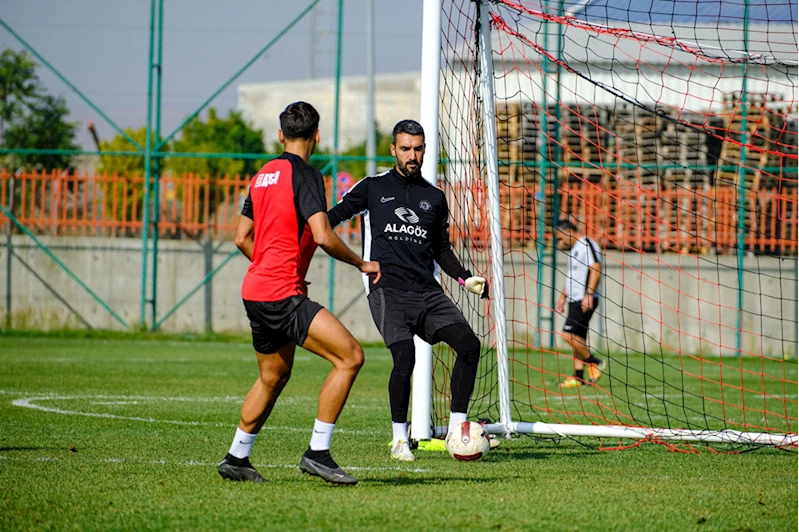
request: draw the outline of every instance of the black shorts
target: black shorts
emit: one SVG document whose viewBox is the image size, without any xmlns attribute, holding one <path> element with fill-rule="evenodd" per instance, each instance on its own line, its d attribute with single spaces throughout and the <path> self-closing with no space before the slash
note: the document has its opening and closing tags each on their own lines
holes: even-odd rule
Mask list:
<svg viewBox="0 0 799 532">
<path fill-rule="evenodd" d="M 584 312 L 581 307 L 582 301 L 572 302 L 568 303 L 568 313 L 566 321 L 563 328 L 564 332 L 570 333 L 585 339 L 588 334 L 589 321 L 598 305 L 598 298 L 593 297 L 593 306 L 589 310 Z"/>
<path fill-rule="evenodd" d="M 243 300 L 244 306 L 251 325 L 253 341 L 253 346 L 256 352 L 266 354 L 273 353 L 290 342 L 301 346 L 307 338 L 309 328 L 315 316 L 324 307 L 302 295 L 298 295 L 274 302 L 258 302 Z"/>
<path fill-rule="evenodd" d="M 412 340 L 415 334 L 430 344 L 437 343 L 436 333 L 442 328 L 458 323 L 468 324 L 462 313 L 452 301 L 443 291 L 437 290 L 422 292 L 416 292 L 385 288 L 378 288 L 369 294 L 368 299 L 371 312 L 375 323 L 387 347 L 403 340 Z"/>
</svg>

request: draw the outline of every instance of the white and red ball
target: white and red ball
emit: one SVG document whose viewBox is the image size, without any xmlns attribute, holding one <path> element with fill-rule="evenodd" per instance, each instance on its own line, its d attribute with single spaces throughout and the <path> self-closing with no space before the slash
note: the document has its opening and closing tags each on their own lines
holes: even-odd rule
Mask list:
<svg viewBox="0 0 799 532">
<path fill-rule="evenodd" d="M 489 435 L 481 424 L 467 421 L 454 428 L 449 432 L 445 441 L 446 447 L 451 456 L 457 460 L 468 461 L 478 460 L 485 456 L 490 449 L 490 442 Z"/>
</svg>

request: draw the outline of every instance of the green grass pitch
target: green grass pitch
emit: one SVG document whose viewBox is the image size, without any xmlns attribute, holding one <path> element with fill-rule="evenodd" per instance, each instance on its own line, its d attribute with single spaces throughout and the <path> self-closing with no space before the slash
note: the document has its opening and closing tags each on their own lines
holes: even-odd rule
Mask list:
<svg viewBox="0 0 799 532">
<path fill-rule="evenodd" d="M 333 442 L 333 456 L 361 480 L 352 488 L 335 487 L 301 474 L 296 465 L 308 444 L 319 389 L 329 367 L 325 361 L 299 349 L 292 378 L 254 448 L 252 461 L 272 483 L 256 485 L 222 481 L 215 468 L 230 446 L 242 399 L 255 377 L 257 368 L 250 344 L 191 342 L 127 338 L 89 339 L 0 335 L 0 530 L 181 530 L 410 530 L 421 529 L 524 530 L 797 530 L 797 453 L 765 449 L 736 455 L 674 453 L 650 443 L 628 451 L 600 451 L 596 441 L 510 440 L 478 463 L 460 463 L 441 452 L 417 452 L 417 462 L 401 465 L 389 459 L 390 420 L 386 387 L 391 364 L 387 349 L 367 348 L 366 362 L 339 422 Z"/>
</svg>

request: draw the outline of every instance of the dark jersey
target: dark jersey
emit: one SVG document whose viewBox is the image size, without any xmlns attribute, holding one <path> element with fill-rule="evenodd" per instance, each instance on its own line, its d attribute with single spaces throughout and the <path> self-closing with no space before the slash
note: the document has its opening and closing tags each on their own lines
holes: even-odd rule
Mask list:
<svg viewBox="0 0 799 532">
<path fill-rule="evenodd" d="M 465 279 L 468 275 L 452 252 L 449 240 L 449 214 L 447 202 L 443 191 L 424 180 L 421 176 L 409 179 L 393 170 L 374 177 L 367 177 L 355 184 L 339 203 L 328 212 L 330 223 L 334 227 L 360 213 L 363 218 L 364 241 L 363 259 L 380 262 L 381 278 L 376 284 L 366 283 L 370 289 L 387 287 L 410 291 L 442 290 L 434 276 L 434 261 L 438 262 L 451 277 Z"/>
<path fill-rule="evenodd" d="M 266 164 L 252 179 L 241 214 L 254 220 L 254 246 L 252 261 L 244 278 L 242 289 L 242 298 L 251 301 L 272 302 L 307 293 L 305 276 L 316 246 L 306 220 L 314 214 L 326 211 L 326 204 L 324 184 L 321 174 L 297 155 L 285 153 Z"/>
</svg>

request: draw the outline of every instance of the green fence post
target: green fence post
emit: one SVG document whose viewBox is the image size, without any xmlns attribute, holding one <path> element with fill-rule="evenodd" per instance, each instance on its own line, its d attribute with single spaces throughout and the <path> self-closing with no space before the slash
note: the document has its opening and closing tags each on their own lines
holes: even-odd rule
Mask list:
<svg viewBox="0 0 799 532">
<path fill-rule="evenodd" d="M 343 17 L 343 0 L 338 0 L 337 46 L 336 61 L 335 96 L 334 119 L 332 174 L 331 199 L 331 207 L 337 203 L 337 179 L 339 160 L 339 124 L 340 102 L 341 63 L 342 43 Z M 335 272 L 336 260 L 331 257 L 329 259 L 329 296 L 328 309 L 331 313 L 334 312 L 335 293 Z"/>
<path fill-rule="evenodd" d="M 149 39 L 148 76 L 145 149 L 144 157 L 145 161 L 144 176 L 144 200 L 142 220 L 142 265 L 140 307 L 140 327 L 146 328 L 146 315 L 145 310 L 147 302 L 146 290 L 148 266 L 149 220 L 150 216 L 149 207 L 152 149 L 152 129 L 153 63 L 155 40 L 155 24 L 156 0 L 150 0 L 150 28 Z"/>
<path fill-rule="evenodd" d="M 157 318 L 157 286 L 159 229 L 160 213 L 160 177 L 162 166 L 162 158 L 160 146 L 156 144 L 157 148 L 154 155 L 153 198 L 152 223 L 152 247 L 153 251 L 152 264 L 151 295 L 150 299 L 151 309 L 151 323 L 155 323 Z M 150 66 L 155 69 L 156 80 L 155 129 L 154 137 L 155 143 L 159 143 L 161 131 L 162 77 L 163 25 L 163 0 L 156 0 L 158 4 L 156 63 Z"/>
<path fill-rule="evenodd" d="M 12 264 L 13 242 L 12 235 L 13 223 L 9 217 L 6 225 L 7 229 L 6 270 L 6 308 L 5 327 L 10 329 L 11 325 L 12 299 Z M 9 194 L 8 212 L 13 213 L 15 190 L 15 180 L 12 174 L 8 184 Z"/>
<path fill-rule="evenodd" d="M 540 162 L 538 166 L 539 174 L 539 188 L 535 198 L 538 209 L 537 216 L 537 255 L 538 259 L 536 267 L 537 283 L 537 300 L 540 304 L 543 299 L 544 258 L 545 254 L 544 238 L 546 215 L 546 183 L 551 163 L 549 159 L 548 148 L 550 141 L 547 94 L 548 88 L 547 75 L 549 67 L 548 55 L 541 54 L 541 67 L 542 79 L 539 123 L 543 129 L 543 137 L 538 147 Z M 537 332 L 535 340 L 536 348 L 541 348 L 542 344 L 541 338 L 542 322 L 546 319 L 553 321 L 551 316 L 547 318 L 542 318 L 542 307 L 539 303 L 537 314 Z M 542 29 L 544 47 L 548 52 L 549 44 L 549 22 L 545 20 Z M 549 0 L 545 0 L 543 8 L 546 13 L 549 8 Z"/>
<path fill-rule="evenodd" d="M 197 110 L 188 117 L 158 144 L 159 150 L 191 121 L 200 114 L 205 107 L 209 105 L 211 101 L 229 86 L 245 71 L 265 53 L 277 42 L 312 9 L 322 0 L 313 0 L 308 6 L 259 51 L 242 67 L 217 90 L 200 105 Z"/>
<path fill-rule="evenodd" d="M 742 89 L 740 101 L 741 107 L 741 122 L 742 126 L 740 136 L 741 145 L 740 150 L 740 158 L 738 172 L 738 208 L 737 231 L 737 279 L 738 283 L 736 329 L 736 350 L 739 356 L 743 352 L 741 343 L 742 337 L 744 294 L 744 265 L 745 229 L 746 169 L 746 146 L 748 134 L 747 117 L 747 61 L 743 60 L 741 68 L 742 72 Z M 744 0 L 743 43 L 744 58 L 748 60 L 748 34 L 749 0 Z"/>
<path fill-rule="evenodd" d="M 557 60 L 556 71 L 555 119 L 552 134 L 555 141 L 552 145 L 552 157 L 555 163 L 553 175 L 553 191 L 550 227 L 554 228 L 560 216 L 559 170 L 564 167 L 559 142 L 561 131 L 560 125 L 562 120 L 561 103 L 561 88 L 563 29 L 562 23 L 557 23 L 556 56 Z M 556 301 L 557 288 L 556 284 L 557 260 L 557 232 L 552 229 L 552 241 L 550 273 L 550 283 L 551 287 L 550 298 L 550 308 L 554 309 Z M 550 331 L 549 338 L 549 347 L 553 348 L 555 344 L 555 314 L 553 309 L 549 316 Z M 564 0 L 559 0 L 558 11 L 558 16 L 562 16 Z"/>
</svg>

